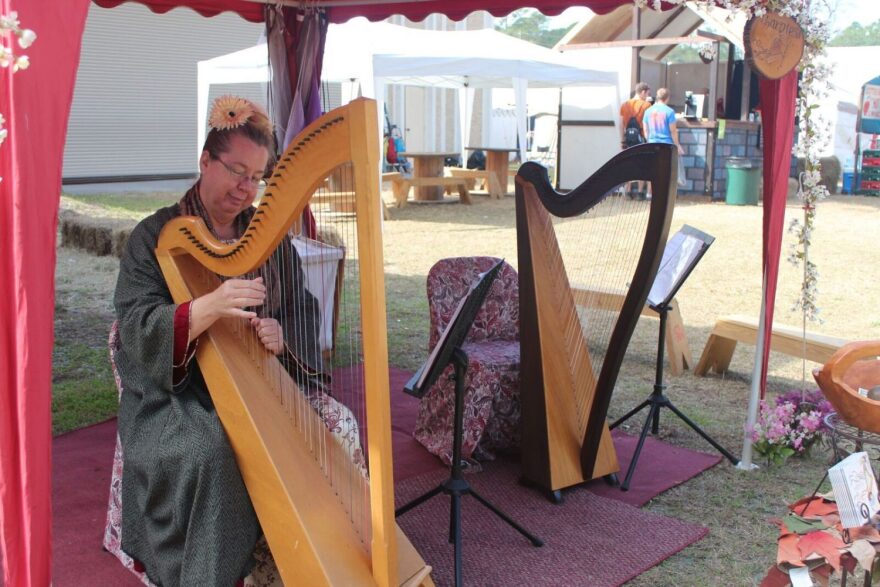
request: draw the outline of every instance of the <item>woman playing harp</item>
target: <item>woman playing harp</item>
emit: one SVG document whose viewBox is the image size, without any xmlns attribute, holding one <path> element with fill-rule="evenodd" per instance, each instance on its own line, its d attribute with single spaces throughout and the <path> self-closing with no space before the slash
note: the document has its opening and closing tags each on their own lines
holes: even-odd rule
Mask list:
<svg viewBox="0 0 880 587">
<path fill-rule="evenodd" d="M 174 304 L 154 251 L 163 225 L 177 216 L 199 216 L 219 241 L 237 241 L 252 219 L 258 184 L 274 165 L 274 138 L 270 121 L 260 108 L 246 100 L 226 97 L 216 100 L 210 116 L 210 128 L 199 163 L 200 178 L 178 203 L 158 211 L 135 227 L 121 261 L 114 301 L 122 346 L 116 359 L 123 390 L 119 411 L 119 432 L 125 457 L 122 487 L 122 549 L 143 566 L 149 578 L 158 585 L 235 585 L 254 569 L 253 555 L 261 530 L 226 434 L 218 419 L 195 354 L 199 336 L 221 317 L 247 318 L 261 343 L 278 358 L 305 394 L 328 385 L 317 340 L 319 317 L 316 299 L 305 289 L 299 256 L 286 238 L 262 269 L 247 277 L 226 279 L 213 291 L 184 304 Z M 347 411 L 323 393 L 321 410 Z M 356 425 L 351 417 L 341 418 L 349 424 L 349 437 L 357 445 Z"/>
</svg>

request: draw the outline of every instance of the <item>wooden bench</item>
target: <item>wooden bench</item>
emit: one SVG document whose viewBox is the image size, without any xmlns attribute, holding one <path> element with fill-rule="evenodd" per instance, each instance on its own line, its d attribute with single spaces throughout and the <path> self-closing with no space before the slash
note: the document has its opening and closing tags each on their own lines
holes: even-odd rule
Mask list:
<svg viewBox="0 0 880 587">
<path fill-rule="evenodd" d="M 418 186 L 451 186 L 457 189 L 461 203 L 469 205 L 472 203 L 466 180 L 462 178 L 450 177 L 406 177 L 399 173 L 387 173 L 383 175 L 383 181 L 388 176 L 393 176 L 387 178 L 392 184 L 392 190 L 397 207 L 404 207 L 408 199 L 411 187 Z"/>
<path fill-rule="evenodd" d="M 451 177 L 467 179 L 469 189 L 474 189 L 476 184 L 476 180 L 480 180 L 484 189 L 493 197 L 500 198 L 504 196 L 506 189 L 499 184 L 497 177 L 486 170 L 455 168 L 447 168 Z"/>
<path fill-rule="evenodd" d="M 758 320 L 750 317 L 742 316 L 728 316 L 718 320 L 707 341 L 700 359 L 694 371 L 696 376 L 703 376 L 711 369 L 719 373 L 727 370 L 737 343 L 741 342 L 754 345 L 757 341 L 758 327 Z M 810 332 L 806 332 L 806 341 L 802 329 L 784 325 L 774 324 L 770 344 L 770 350 L 796 357 L 802 357 L 818 363 L 825 363 L 842 346 L 849 341 L 842 339 Z"/>
<path fill-rule="evenodd" d="M 678 376 L 682 374 L 684 370 L 694 366 L 693 357 L 687 339 L 679 306 L 677 300 L 673 299 L 667 314 L 665 345 L 672 375 Z M 572 287 L 575 304 L 586 307 L 612 311 L 620 311 L 625 296 L 624 292 L 617 292 L 598 290 L 590 290 L 578 287 Z M 650 317 L 659 318 L 659 314 L 647 305 L 642 308 L 641 315 Z"/>
</svg>

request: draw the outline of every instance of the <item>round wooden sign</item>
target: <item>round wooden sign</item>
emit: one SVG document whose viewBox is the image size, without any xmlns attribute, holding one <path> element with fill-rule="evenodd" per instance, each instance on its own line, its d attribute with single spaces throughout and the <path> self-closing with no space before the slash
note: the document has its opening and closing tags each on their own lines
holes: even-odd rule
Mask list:
<svg viewBox="0 0 880 587">
<path fill-rule="evenodd" d="M 744 34 L 745 55 L 748 63 L 758 74 L 768 79 L 779 79 L 797 66 L 803 55 L 805 41 L 803 31 L 796 21 L 790 17 L 768 12 L 763 17 L 750 19 L 745 25 Z"/>
</svg>

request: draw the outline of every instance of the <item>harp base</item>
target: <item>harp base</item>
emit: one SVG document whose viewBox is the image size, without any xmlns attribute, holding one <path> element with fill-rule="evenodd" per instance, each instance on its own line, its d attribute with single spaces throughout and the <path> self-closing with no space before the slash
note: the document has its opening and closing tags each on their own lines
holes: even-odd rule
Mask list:
<svg viewBox="0 0 880 587">
<path fill-rule="evenodd" d="M 543 541 L 526 530 L 496 506 L 474 491 L 463 475 L 461 452 L 461 441 L 463 430 L 464 385 L 468 362 L 467 354 L 459 348 L 455 348 L 451 361 L 454 365 L 455 397 L 454 428 L 452 466 L 449 478 L 434 488 L 395 510 L 395 518 L 402 515 L 441 493 L 451 496 L 449 535 L 449 542 L 454 544 L 455 586 L 459 587 L 463 584 L 462 578 L 461 498 L 467 495 L 473 496 L 477 501 L 526 538 L 536 547 L 543 546 Z"/>
<path fill-rule="evenodd" d="M 647 399 L 609 426 L 610 430 L 615 428 L 645 408 L 649 408 L 648 415 L 642 428 L 638 442 L 624 480 L 620 487 L 624 491 L 628 490 L 642 449 L 649 431 L 656 436 L 659 431 L 660 410 L 665 407 L 669 409 L 711 445 L 734 465 L 738 464 L 739 460 L 735 457 L 677 408 L 663 392 L 666 387 L 663 382 L 663 361 L 667 314 L 672 307 L 664 304 L 656 308 L 660 318 L 659 337 L 654 387 L 652 393 Z"/>
</svg>

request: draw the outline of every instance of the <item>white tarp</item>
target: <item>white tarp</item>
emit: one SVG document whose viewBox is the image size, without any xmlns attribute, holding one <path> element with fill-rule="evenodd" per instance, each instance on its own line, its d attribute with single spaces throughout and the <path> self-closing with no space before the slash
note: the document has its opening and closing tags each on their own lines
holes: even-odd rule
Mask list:
<svg viewBox="0 0 880 587">
<path fill-rule="evenodd" d="M 518 135 L 524 161 L 526 141 L 525 89 L 573 86 L 617 87 L 616 72 L 590 70 L 576 65 L 569 55 L 564 55 L 490 29 L 471 31 L 436 31 L 412 29 L 383 22 L 371 23 L 363 19 L 355 19 L 344 24 L 330 24 L 325 49 L 322 76 L 323 81 L 359 82 L 362 96 L 376 98 L 379 102 L 379 112 L 383 112 L 384 90 L 386 83 L 458 89 L 462 95 L 460 104 L 468 104 L 465 95 L 478 88 L 515 88 L 517 97 Z M 201 62 L 198 66 L 198 145 L 202 144 L 206 130 L 208 88 L 212 84 L 267 81 L 269 77 L 267 51 L 264 44 Z M 483 145 L 488 146 L 509 147 L 513 145 Z M 460 114 L 463 119 L 466 108 L 462 108 Z"/>
</svg>

